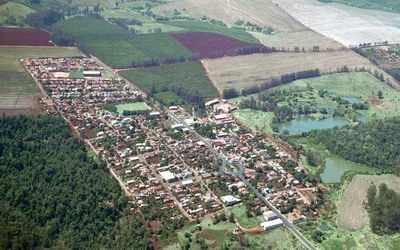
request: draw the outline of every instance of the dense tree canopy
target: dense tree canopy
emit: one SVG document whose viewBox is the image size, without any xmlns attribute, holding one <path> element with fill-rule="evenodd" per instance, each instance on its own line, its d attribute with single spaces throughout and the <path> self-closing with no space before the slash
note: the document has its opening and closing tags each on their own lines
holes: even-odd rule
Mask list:
<svg viewBox="0 0 400 250">
<path fill-rule="evenodd" d="M 82 143 L 70 135 L 70 130 L 63 120 L 42 116 L 34 118 L 23 117 L 4 117 L 0 119 L 0 249 L 29 249 L 65 247 L 72 249 L 124 249 L 128 248 L 137 249 L 152 248 L 146 239 L 146 232 L 143 222 L 138 215 L 131 212 L 128 203 L 128 199 L 122 193 L 116 181 L 111 176 L 105 166 L 87 157 L 86 149 Z"/>
<path fill-rule="evenodd" d="M 366 123 L 361 123 L 355 126 L 347 126 L 340 128 L 336 128 L 325 130 L 313 131 L 308 134 L 311 141 L 315 143 L 319 143 L 325 146 L 331 152 L 351 161 L 368 165 L 373 167 L 382 168 L 394 168 L 400 165 L 400 118 L 390 118 L 392 119 L 381 120 L 377 120 Z"/>
</svg>

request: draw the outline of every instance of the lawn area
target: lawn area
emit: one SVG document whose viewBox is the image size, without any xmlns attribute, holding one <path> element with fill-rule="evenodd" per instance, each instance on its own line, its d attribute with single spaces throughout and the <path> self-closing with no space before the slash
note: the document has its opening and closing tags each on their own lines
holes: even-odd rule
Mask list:
<svg viewBox="0 0 400 250">
<path fill-rule="evenodd" d="M 236 119 L 245 126 L 249 128 L 254 132 L 273 133 L 273 131 L 271 127 L 273 116 L 274 118 L 274 113 L 272 112 L 265 112 L 257 110 L 249 109 L 241 109 L 233 114 Z"/>
<path fill-rule="evenodd" d="M 192 32 L 207 32 L 216 33 L 228 36 L 244 42 L 259 44 L 259 40 L 255 38 L 251 35 L 245 31 L 240 29 L 228 28 L 220 25 L 212 24 L 208 22 L 199 21 L 177 20 L 165 22 L 173 26 L 184 28 Z"/>
<path fill-rule="evenodd" d="M 232 210 L 230 211 L 234 213 L 236 219 L 242 227 L 247 228 L 251 228 L 255 227 L 260 226 L 261 223 L 265 222 L 264 216 L 263 215 L 257 216 L 251 218 L 247 217 L 246 212 L 246 208 L 244 205 L 240 205 L 240 206 L 230 209 Z"/>
<path fill-rule="evenodd" d="M 192 54 L 187 49 L 169 35 L 162 33 L 137 35 L 132 33 L 117 26 L 102 20 L 86 17 L 75 17 L 60 22 L 54 25 L 55 28 L 66 34 L 70 35 L 80 42 L 89 52 L 97 56 L 110 66 L 116 68 L 126 68 L 131 66 L 133 62 L 154 58 L 155 59 L 180 55 L 189 56 Z"/>
<path fill-rule="evenodd" d="M 169 64 L 156 67 L 144 68 L 121 71 L 121 75 L 126 78 L 134 84 L 148 93 L 154 93 L 165 92 L 168 94 L 158 95 L 154 97 L 163 99 L 158 100 L 169 102 L 174 99 L 178 101 L 177 97 L 172 95 L 171 90 L 176 94 L 181 91 L 181 98 L 186 99 L 186 96 L 195 94 L 203 98 L 214 98 L 218 96 L 218 93 L 206 75 L 201 63 L 197 62 L 184 62 L 186 63 Z"/>
<path fill-rule="evenodd" d="M 14 17 L 16 20 L 16 25 L 20 24 L 24 25 L 25 17 L 29 14 L 35 12 L 34 10 L 25 5 L 17 3 L 11 2 L 7 2 L 7 3 L 0 5 L 0 26 L 3 25 L 9 25 L 11 24 L 5 22 L 8 17 Z"/>
<path fill-rule="evenodd" d="M 121 113 L 122 115 L 123 111 L 144 111 L 151 110 L 151 108 L 144 102 L 138 102 L 134 103 L 128 103 L 116 105 L 117 111 L 120 115 Z"/>
<path fill-rule="evenodd" d="M 13 113 L 15 112 L 20 113 L 26 113 L 37 112 L 38 105 L 37 98 L 40 93 L 38 89 L 29 75 L 21 65 L 19 59 L 31 57 L 46 57 L 77 56 L 84 56 L 77 48 L 40 47 L 4 47 L 0 47 L 0 112 Z"/>
<path fill-rule="evenodd" d="M 75 79 L 84 78 L 83 71 L 73 71 L 69 72 L 69 77 Z"/>
</svg>

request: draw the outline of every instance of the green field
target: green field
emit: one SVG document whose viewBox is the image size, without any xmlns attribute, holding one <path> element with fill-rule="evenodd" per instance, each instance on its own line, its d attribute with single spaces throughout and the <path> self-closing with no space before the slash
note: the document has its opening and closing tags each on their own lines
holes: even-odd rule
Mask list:
<svg viewBox="0 0 400 250">
<path fill-rule="evenodd" d="M 35 47 L 30 48 L 26 47 L 0 47 L 0 111 L 10 113 L 20 110 L 25 113 L 30 113 L 31 111 L 36 109 L 37 99 L 35 98 L 39 93 L 39 91 L 31 78 L 19 62 L 19 59 L 30 57 L 50 57 L 73 56 L 81 56 L 83 55 L 77 48 Z"/>
<path fill-rule="evenodd" d="M 24 22 L 26 16 L 31 13 L 35 11 L 34 10 L 22 4 L 12 2 L 8 2 L 0 6 L 0 26 L 5 25 L 11 25 L 6 23 L 6 19 L 9 17 L 13 17 L 16 19 L 17 25 L 19 25 L 23 26 Z"/>
<path fill-rule="evenodd" d="M 218 93 L 206 75 L 200 62 L 184 62 L 186 63 L 168 64 L 157 67 L 134 69 L 121 72 L 121 75 L 126 78 L 134 84 L 148 93 L 152 93 L 153 94 L 161 92 L 169 92 L 169 94 L 163 97 L 169 100 L 177 98 L 170 94 L 170 91 L 179 92 L 174 90 L 180 89 L 189 93 L 198 95 L 203 98 L 213 98 L 218 96 Z M 182 93 L 182 98 L 185 98 Z M 161 96 L 157 95 L 156 98 Z M 160 101 L 164 101 L 162 98 Z"/>
<path fill-rule="evenodd" d="M 246 209 L 245 205 L 241 205 L 237 207 L 231 209 L 231 212 L 234 213 L 236 219 L 242 227 L 250 229 L 251 228 L 255 227 L 260 226 L 261 223 L 265 222 L 264 216 L 262 215 L 249 218 L 246 214 Z"/>
<path fill-rule="evenodd" d="M 150 34 L 136 35 L 115 25 L 113 25 L 103 20 L 96 19 L 85 17 L 75 17 L 55 24 L 55 28 L 60 29 L 63 33 L 72 35 L 77 40 L 91 53 L 97 56 L 110 66 L 116 68 L 123 68 L 130 67 L 133 61 L 140 61 L 152 58 L 160 58 L 181 55 L 190 57 L 191 53 L 177 41 L 167 34 L 160 33 L 158 34 Z"/>
<path fill-rule="evenodd" d="M 271 126 L 274 115 L 272 112 L 265 112 L 256 110 L 248 109 L 242 109 L 234 113 L 234 117 L 241 123 L 245 126 L 249 128 L 254 132 L 258 132 L 271 133 L 273 132 Z"/>
<path fill-rule="evenodd" d="M 251 35 L 245 31 L 240 29 L 228 28 L 223 26 L 200 21 L 177 20 L 175 21 L 170 21 L 166 23 L 169 24 L 173 26 L 184 28 L 190 31 L 195 32 L 210 32 L 228 36 L 236 39 L 241 41 L 258 44 L 260 43 L 258 39 L 255 38 Z"/>
<path fill-rule="evenodd" d="M 120 114 L 124 113 L 122 112 L 125 111 L 142 111 L 151 110 L 151 109 L 146 103 L 142 102 L 137 102 L 135 103 L 128 103 L 116 105 L 117 111 Z"/>
<path fill-rule="evenodd" d="M 379 10 L 384 11 L 395 12 L 400 13 L 400 2 L 397 0 L 318 0 L 321 2 L 330 3 L 334 2 L 341 3 L 356 7 L 368 9 Z"/>
</svg>

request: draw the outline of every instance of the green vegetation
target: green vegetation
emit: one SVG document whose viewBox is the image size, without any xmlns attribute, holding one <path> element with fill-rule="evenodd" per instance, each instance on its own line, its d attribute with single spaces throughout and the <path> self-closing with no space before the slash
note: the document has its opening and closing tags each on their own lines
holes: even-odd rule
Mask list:
<svg viewBox="0 0 400 250">
<path fill-rule="evenodd" d="M 58 23 L 54 25 L 55 29 L 68 36 L 72 36 L 74 40 L 78 41 L 78 47 L 85 52 L 95 54 L 107 64 L 115 68 L 122 68 L 131 67 L 135 62 L 153 59 L 159 59 L 167 57 L 184 56 L 191 56 L 190 52 L 178 42 L 167 34 L 159 33 L 138 35 L 134 34 L 115 25 L 113 25 L 103 20 L 86 17 L 75 17 Z"/>
<path fill-rule="evenodd" d="M 268 134 L 273 132 L 271 125 L 274 114 L 271 112 L 265 112 L 257 110 L 251 109 L 241 109 L 233 114 L 235 118 L 239 120 L 240 123 L 249 128 L 254 132 L 263 132 Z"/>
<path fill-rule="evenodd" d="M 11 2 L 7 2 L 7 3 L 0 5 L 0 25 L 11 26 L 17 25 L 18 26 L 24 26 L 25 22 L 24 22 L 27 15 L 34 12 L 34 10 L 22 4 Z"/>
<path fill-rule="evenodd" d="M 83 143 L 70 136 L 71 132 L 67 124 L 61 119 L 56 119 L 45 116 L 41 116 L 33 118 L 22 116 L 0 118 L 0 197 L 0 249 L 41 249 L 46 248 L 67 249 L 120 249 L 124 248 L 139 249 L 144 249 L 151 246 L 146 237 L 146 230 L 141 217 L 131 212 L 127 197 L 123 195 L 116 181 L 109 173 L 104 164 L 99 164 L 87 157 L 87 152 Z"/>
<path fill-rule="evenodd" d="M 174 26 L 184 28 L 192 32 L 209 32 L 216 33 L 234 38 L 241 41 L 246 42 L 258 44 L 261 42 L 242 29 L 235 29 L 207 22 L 198 21 L 180 20 L 176 20 L 167 22 L 166 23 Z"/>
<path fill-rule="evenodd" d="M 371 186 L 368 190 L 367 195 L 367 199 L 369 208 L 370 218 L 370 225 L 373 232 L 379 234 L 392 234 L 400 232 L 400 210 L 395 208 L 400 208 L 400 195 L 393 190 L 388 188 L 386 184 L 381 184 L 379 187 L 379 192 L 377 196 L 377 190 L 375 185 Z"/>
<path fill-rule="evenodd" d="M 218 93 L 206 75 L 200 62 L 184 62 L 186 63 L 168 64 L 156 67 L 129 70 L 121 72 L 121 75 L 143 90 L 152 95 L 158 100 L 163 103 L 171 103 L 171 100 L 177 99 L 176 95 L 188 102 L 196 103 L 202 106 L 203 98 L 214 98 L 218 96 Z M 156 95 L 161 92 L 168 94 L 163 95 Z M 176 96 L 171 95 L 172 91 Z"/>
<path fill-rule="evenodd" d="M 400 153 L 400 135 L 398 132 L 400 128 L 400 118 L 390 118 L 392 119 L 380 120 L 376 120 L 365 123 L 358 124 L 354 126 L 348 126 L 341 128 L 335 128 L 327 130 L 313 131 L 308 134 L 308 138 L 311 142 L 324 145 L 329 151 L 343 158 L 354 162 L 368 165 L 373 167 L 382 168 L 387 168 L 392 169 L 399 165 L 400 161 L 398 157 Z"/>
<path fill-rule="evenodd" d="M 251 213 L 251 217 L 247 216 L 250 214 L 247 211 L 246 206 L 242 205 L 231 209 L 232 214 L 233 212 L 234 214 L 236 219 L 242 227 L 246 228 L 250 228 L 248 229 L 255 227 L 260 226 L 261 223 L 265 222 L 264 216 L 263 215 L 259 215 L 253 216 Z"/>
<path fill-rule="evenodd" d="M 151 110 L 151 109 L 146 103 L 142 102 L 137 102 L 135 103 L 130 103 L 120 104 L 116 105 L 117 111 L 120 115 L 121 114 L 125 111 L 144 111 Z"/>
<path fill-rule="evenodd" d="M 356 7 L 368 9 L 387 11 L 400 13 L 400 4 L 398 0 L 347 0 L 319 0 L 320 2 L 329 3 L 338 2 L 336 3 L 341 3 Z"/>
</svg>

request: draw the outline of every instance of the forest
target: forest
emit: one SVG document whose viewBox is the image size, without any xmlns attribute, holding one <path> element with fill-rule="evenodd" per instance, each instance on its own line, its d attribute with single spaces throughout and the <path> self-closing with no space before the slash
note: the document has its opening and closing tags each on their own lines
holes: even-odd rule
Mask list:
<svg viewBox="0 0 400 250">
<path fill-rule="evenodd" d="M 315 130 L 305 134 L 313 143 L 322 145 L 332 153 L 336 154 L 343 158 L 354 162 L 368 165 L 374 167 L 383 169 L 392 170 L 400 164 L 400 118 L 391 118 L 384 120 L 375 120 L 365 123 L 360 123 L 354 126 L 349 125 L 341 128 L 336 127 L 336 128 L 324 130 Z"/>
<path fill-rule="evenodd" d="M 372 185 L 368 190 L 367 196 L 368 206 L 368 211 L 370 214 L 370 226 L 372 231 L 377 234 L 392 234 L 400 232 L 400 210 L 398 209 L 400 206 L 400 195 L 393 190 L 388 188 L 386 184 L 382 183 L 379 187 L 378 195 L 377 193 L 377 189 L 375 185 Z"/>
<path fill-rule="evenodd" d="M 87 150 L 82 142 L 71 136 L 71 131 L 63 120 L 49 117 L 44 115 L 33 117 L 22 116 L 18 117 L 4 117 L 0 119 L 0 249 L 41 249 L 45 248 L 76 249 L 152 249 L 153 247 L 146 237 L 146 228 L 140 215 L 131 210 L 131 206 L 118 185 L 116 180 L 112 178 L 104 164 L 88 157 Z"/>
</svg>

